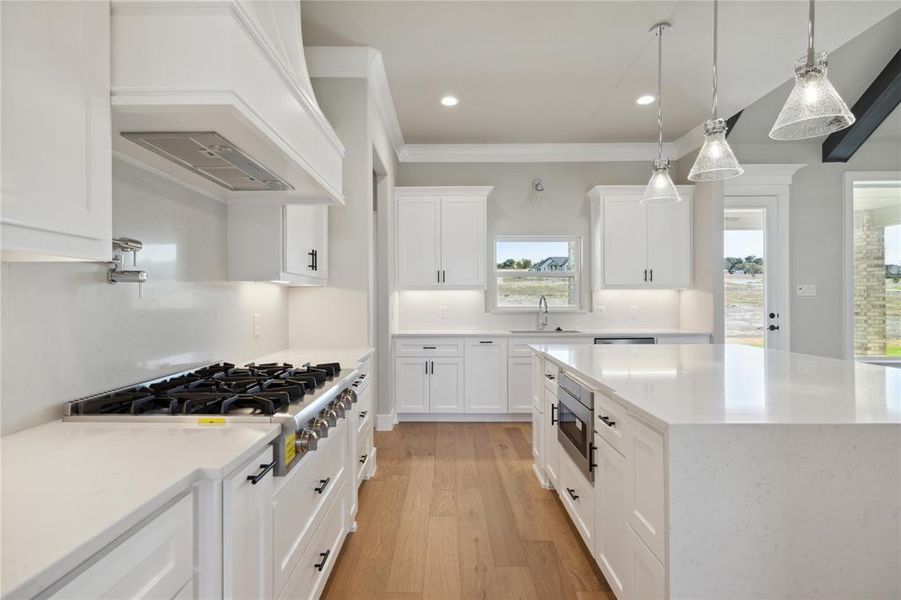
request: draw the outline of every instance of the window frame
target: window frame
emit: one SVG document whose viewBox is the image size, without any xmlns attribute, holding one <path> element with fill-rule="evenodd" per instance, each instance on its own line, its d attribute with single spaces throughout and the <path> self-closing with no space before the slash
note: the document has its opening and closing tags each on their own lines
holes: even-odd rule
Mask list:
<svg viewBox="0 0 901 600">
<path fill-rule="evenodd" d="M 574 278 L 574 296 L 576 300 L 576 305 L 561 307 L 548 306 L 548 311 L 555 313 L 584 313 L 583 284 L 584 267 L 583 260 L 584 252 L 582 235 L 495 235 L 492 241 L 491 262 L 491 268 L 489 273 L 487 307 L 489 312 L 500 313 L 535 313 L 537 309 L 537 300 L 535 307 L 517 307 L 499 306 L 498 302 L 497 283 L 498 277 L 506 275 L 523 276 L 523 271 L 497 269 L 497 246 L 499 242 L 555 242 L 574 243 L 574 254 L 573 259 L 576 264 L 576 268 L 568 271 L 556 271 L 536 272 L 525 277 L 544 278 Z"/>
</svg>

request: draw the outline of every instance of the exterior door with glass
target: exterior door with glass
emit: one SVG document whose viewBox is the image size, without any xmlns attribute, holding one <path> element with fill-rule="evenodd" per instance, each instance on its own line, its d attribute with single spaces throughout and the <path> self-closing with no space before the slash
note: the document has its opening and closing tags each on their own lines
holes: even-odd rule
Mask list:
<svg viewBox="0 0 901 600">
<path fill-rule="evenodd" d="M 787 326 L 787 318 L 782 317 L 787 310 L 788 300 L 784 274 L 788 272 L 787 258 L 781 247 L 780 225 L 777 196 L 726 196 L 724 200 L 724 287 L 723 291 L 725 343 L 736 343 L 775 349 L 788 349 L 787 336 L 783 334 L 783 328 Z"/>
</svg>

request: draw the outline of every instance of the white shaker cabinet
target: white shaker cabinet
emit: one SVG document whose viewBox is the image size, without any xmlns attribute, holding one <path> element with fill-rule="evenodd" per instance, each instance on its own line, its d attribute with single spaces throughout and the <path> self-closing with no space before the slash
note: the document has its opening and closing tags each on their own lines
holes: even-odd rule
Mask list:
<svg viewBox="0 0 901 600">
<path fill-rule="evenodd" d="M 395 189 L 397 215 L 396 228 L 397 280 L 399 289 L 480 289 L 485 287 L 487 262 L 487 233 L 486 216 L 487 198 L 493 187 L 399 187 Z"/>
<path fill-rule="evenodd" d="M 223 481 L 223 598 L 273 598 L 273 500 L 274 496 L 273 477 L 273 451 L 271 445 L 233 475 Z"/>
<path fill-rule="evenodd" d="M 628 524 L 629 502 L 628 498 L 629 476 L 629 466 L 625 458 L 596 433 L 594 437 L 596 463 L 595 480 L 595 529 L 594 552 L 595 558 L 617 598 L 624 599 L 631 589 L 632 534 Z"/>
<path fill-rule="evenodd" d="M 263 205 L 233 204 L 228 206 L 228 263 L 229 279 L 239 281 L 275 281 L 295 285 L 326 285 L 328 277 L 328 210 L 326 205 Z"/>
<path fill-rule="evenodd" d="M 641 204 L 640 199 L 644 188 L 637 186 L 597 186 L 590 191 L 592 228 L 592 289 L 613 288 L 650 288 L 679 289 L 690 288 L 692 283 L 692 188 L 688 186 L 677 186 L 683 202 L 665 205 Z"/>
<path fill-rule="evenodd" d="M 534 394 L 533 390 L 535 386 L 535 371 L 534 360 L 529 357 L 510 357 L 508 363 L 507 404 L 507 413 L 527 413 L 532 410 Z M 539 380 L 538 386 L 542 385 Z"/>
<path fill-rule="evenodd" d="M 465 356 L 466 369 L 465 386 L 465 410 L 469 413 L 481 412 L 488 413 L 507 413 L 507 340 L 500 338 L 485 339 L 473 338 L 466 341 Z M 528 394 L 522 402 L 530 404 Z M 527 382 L 532 378 L 527 376 Z"/>
<path fill-rule="evenodd" d="M 37 2 L 0 2 L 2 29 L 2 143 L 2 190 L 2 217 L 2 260 L 39 260 L 72 259 L 103 261 L 111 258 L 111 224 L 110 23 L 109 1 Z"/>
<path fill-rule="evenodd" d="M 459 413 L 464 411 L 463 398 L 464 367 L 462 358 L 422 356 L 420 357 L 395 358 L 395 386 L 396 408 L 399 413 L 418 413 L 441 412 Z"/>
</svg>

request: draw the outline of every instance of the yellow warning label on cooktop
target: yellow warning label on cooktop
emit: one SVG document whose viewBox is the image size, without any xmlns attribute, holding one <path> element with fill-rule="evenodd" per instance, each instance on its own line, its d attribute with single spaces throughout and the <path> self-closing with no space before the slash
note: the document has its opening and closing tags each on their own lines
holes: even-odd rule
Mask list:
<svg viewBox="0 0 901 600">
<path fill-rule="evenodd" d="M 296 439 L 296 433 L 292 433 L 287 435 L 285 441 L 285 465 L 290 464 L 294 459 L 296 455 L 295 443 Z"/>
<path fill-rule="evenodd" d="M 197 419 L 197 423 L 201 425 L 225 425 L 226 421 L 224 417 L 203 417 Z"/>
</svg>

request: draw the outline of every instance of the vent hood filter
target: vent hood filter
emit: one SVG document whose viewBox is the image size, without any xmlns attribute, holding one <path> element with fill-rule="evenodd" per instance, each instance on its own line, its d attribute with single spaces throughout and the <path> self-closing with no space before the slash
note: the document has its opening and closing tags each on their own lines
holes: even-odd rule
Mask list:
<svg viewBox="0 0 901 600">
<path fill-rule="evenodd" d="M 163 157 L 231 191 L 281 191 L 292 190 L 295 188 L 256 162 L 232 143 L 216 132 L 121 132 L 122 136 Z"/>
</svg>

